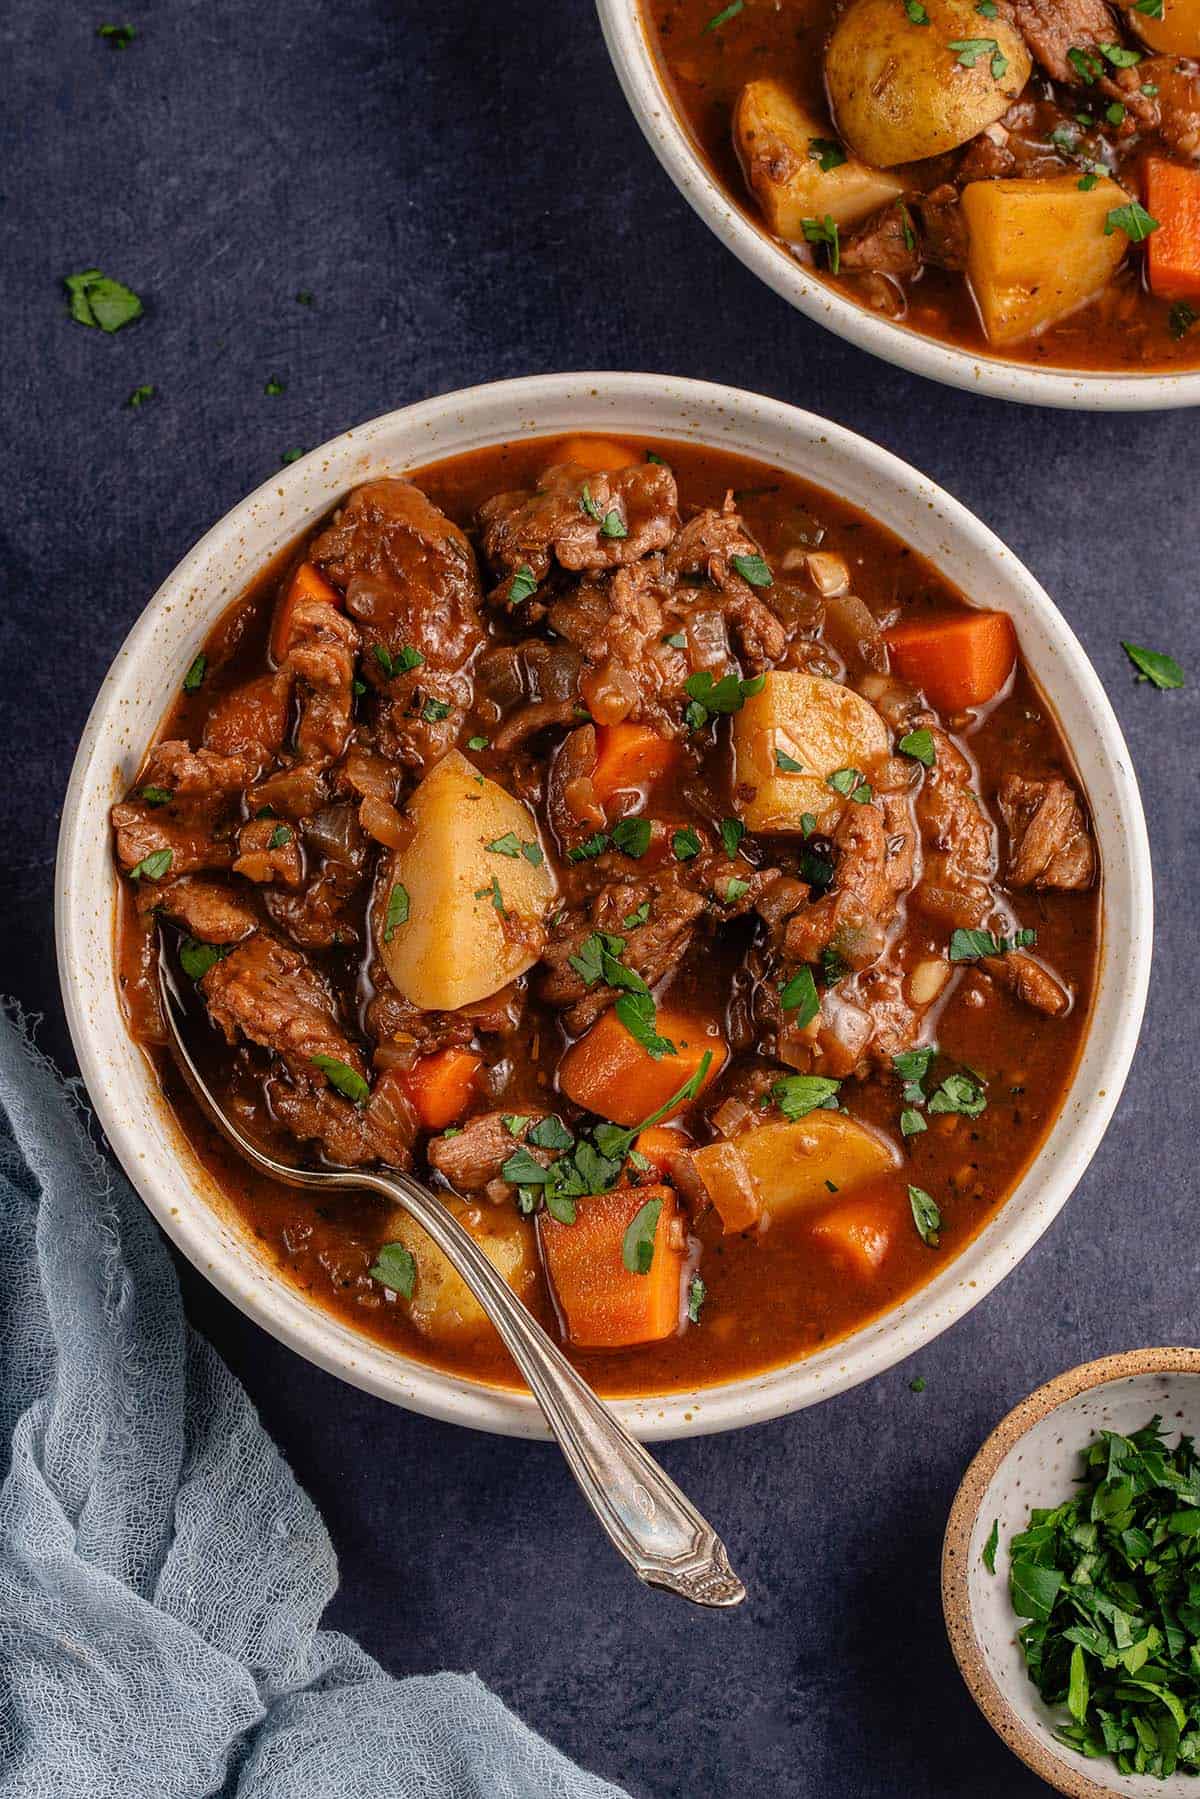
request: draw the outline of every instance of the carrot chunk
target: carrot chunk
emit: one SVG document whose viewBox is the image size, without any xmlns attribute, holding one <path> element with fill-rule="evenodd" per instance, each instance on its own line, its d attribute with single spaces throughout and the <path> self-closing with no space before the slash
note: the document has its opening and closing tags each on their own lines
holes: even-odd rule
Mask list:
<svg viewBox="0 0 1200 1799">
<path fill-rule="evenodd" d="M 899 624 L 885 634 L 893 669 L 904 679 L 922 690 L 932 705 L 950 712 L 986 703 L 1000 691 L 1012 672 L 1017 652 L 1015 631 L 1008 614 L 997 612 L 975 610 Z"/>
<path fill-rule="evenodd" d="M 576 436 L 564 440 L 556 458 L 560 461 L 578 465 L 592 472 L 614 472 L 638 464 L 641 460 L 640 454 L 628 446 L 600 437 Z"/>
<path fill-rule="evenodd" d="M 658 1008 L 656 1031 L 674 1043 L 677 1053 L 654 1059 L 630 1034 L 612 1007 L 564 1054 L 559 1073 L 560 1089 L 578 1105 L 618 1124 L 632 1126 L 664 1105 L 698 1070 L 706 1053 L 712 1057 L 703 1085 L 710 1085 L 726 1059 L 727 1047 L 717 1028 L 698 1017 Z M 681 1105 L 665 1116 L 675 1116 Z"/>
<path fill-rule="evenodd" d="M 688 1146 L 688 1140 L 680 1131 L 655 1125 L 640 1132 L 634 1143 L 634 1150 L 646 1160 L 656 1172 L 666 1179 L 670 1179 L 674 1158 Z"/>
<path fill-rule="evenodd" d="M 679 1326 L 682 1277 L 686 1253 L 685 1234 L 677 1225 L 678 1207 L 672 1188 L 665 1186 L 634 1188 L 623 1187 L 576 1201 L 576 1222 L 567 1225 L 543 1213 L 537 1219 L 542 1253 L 555 1300 L 570 1342 L 581 1348 L 615 1348 L 654 1341 L 671 1335 Z M 630 1272 L 625 1252 L 627 1234 L 642 1214 L 639 1236 L 653 1243 L 647 1272 Z"/>
<path fill-rule="evenodd" d="M 477 1091 L 477 1076 L 483 1062 L 475 1053 L 459 1048 L 448 1048 L 421 1059 L 403 1074 L 403 1086 L 417 1113 L 423 1127 L 433 1130 L 443 1129 L 460 1119 Z"/>
<path fill-rule="evenodd" d="M 623 722 L 597 728 L 597 762 L 591 777 L 593 789 L 598 800 L 606 805 L 618 791 L 649 788 L 656 780 L 673 771 L 678 764 L 679 752 L 675 742 L 661 736 L 647 726 Z"/>
<path fill-rule="evenodd" d="M 860 1195 L 839 1204 L 814 1221 L 810 1227 L 811 1234 L 839 1263 L 863 1277 L 875 1276 L 891 1246 L 895 1224 L 895 1208 L 878 1196 Z"/>
<path fill-rule="evenodd" d="M 1146 206 L 1159 227 L 1147 239 L 1148 270 L 1151 289 L 1157 297 L 1170 301 L 1200 298 L 1200 168 L 1187 167 L 1158 158 L 1147 158 L 1145 165 Z"/>
<path fill-rule="evenodd" d="M 283 597 L 277 604 L 272 626 L 270 648 L 272 658 L 277 665 L 285 659 L 289 646 L 295 611 L 300 601 L 315 600 L 341 607 L 342 600 L 339 593 L 311 563 L 305 562 L 298 567 Z"/>
</svg>

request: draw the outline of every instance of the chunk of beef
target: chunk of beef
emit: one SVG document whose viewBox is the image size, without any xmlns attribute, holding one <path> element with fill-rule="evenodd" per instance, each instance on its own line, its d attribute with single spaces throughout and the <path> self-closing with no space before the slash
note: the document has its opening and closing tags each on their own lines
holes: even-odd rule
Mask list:
<svg viewBox="0 0 1200 1799">
<path fill-rule="evenodd" d="M 787 631 L 778 616 L 734 565 L 735 558 L 758 558 L 762 554 L 756 542 L 750 537 L 739 514 L 732 493 L 728 493 L 721 510 L 705 509 L 682 528 L 665 557 L 666 572 L 675 576 L 702 575 L 720 592 L 723 614 L 735 638 L 744 664 L 753 673 L 761 672 L 781 658 L 787 646 Z"/>
<path fill-rule="evenodd" d="M 234 759 L 242 765 L 241 785 L 245 786 L 257 778 L 273 761 L 282 747 L 287 730 L 292 683 L 289 671 L 281 670 L 274 674 L 259 677 L 227 693 L 216 701 L 205 722 L 200 757 L 210 751 L 221 757 Z"/>
<path fill-rule="evenodd" d="M 157 745 L 151 754 L 142 778 L 143 786 L 169 791 L 180 805 L 218 806 L 242 790 L 255 772 L 241 755 L 226 756 L 206 747 L 194 751 L 185 741 L 167 740 Z"/>
<path fill-rule="evenodd" d="M 922 248 L 925 261 L 945 270 L 962 271 L 967 267 L 968 233 L 956 189 L 948 185 L 939 188 L 917 203 L 922 229 Z M 991 143 L 990 139 L 980 138 L 976 143 Z"/>
<path fill-rule="evenodd" d="M 1010 143 L 1008 129 L 1002 122 L 988 127 L 967 143 L 957 170 L 957 181 L 964 186 L 974 181 L 1010 177 L 1018 173 L 1018 160 Z M 925 228 L 928 259 L 944 267 L 965 268 L 965 241 L 959 241 L 960 233 L 965 240 L 961 215 L 954 209 L 952 246 L 955 257 L 962 255 L 962 261 L 940 261 L 936 253 L 940 230 L 939 222 L 930 216 L 931 212 L 943 211 L 938 189 L 927 201 L 919 202 L 923 224 Z"/>
<path fill-rule="evenodd" d="M 1168 151 L 1177 156 L 1195 158 L 1200 156 L 1200 69 L 1195 62 L 1175 57 L 1162 56 L 1147 59 L 1134 70 L 1123 72 L 1136 76 L 1138 83 L 1157 88 L 1156 103 L 1159 113 L 1158 130 Z M 1127 105 L 1129 99 L 1123 94 L 1122 98 Z"/>
<path fill-rule="evenodd" d="M 887 931 L 896 914 L 898 898 L 912 884 L 914 835 L 907 801 L 901 794 L 889 794 L 887 810 L 882 801 L 847 805 L 832 837 L 837 856 L 834 890 L 794 913 L 786 927 L 783 946 L 785 958 L 793 964 L 818 962 L 826 949 L 832 949 L 849 968 L 862 969 L 877 961 L 885 946 Z"/>
<path fill-rule="evenodd" d="M 881 274 L 903 279 L 914 277 L 922 264 L 914 229 L 906 207 L 894 202 L 868 218 L 842 241 L 840 252 L 840 266 L 843 271 Z"/>
<path fill-rule="evenodd" d="M 484 639 L 479 617 L 480 587 L 473 552 L 465 534 L 408 480 L 385 477 L 356 489 L 331 525 L 313 544 L 311 558 L 345 591 L 347 611 L 362 629 L 362 677 L 382 695 L 378 734 L 384 751 L 419 769 L 440 758 L 453 742 L 473 696 L 467 667 Z"/>
<path fill-rule="evenodd" d="M 982 924 L 994 906 L 991 885 L 995 875 L 994 833 L 973 786 L 973 767 L 946 734 L 926 717 L 922 720 L 934 739 L 935 761 L 925 776 L 914 805 L 925 852 L 922 876 L 913 896 L 925 914 L 953 927 L 974 928 Z"/>
<path fill-rule="evenodd" d="M 429 1164 L 460 1193 L 466 1195 L 486 1192 L 494 1183 L 502 1180 L 502 1169 L 520 1144 L 525 1144 L 531 1156 L 543 1167 L 548 1167 L 556 1155 L 527 1142 L 528 1133 L 546 1114 L 540 1111 L 521 1113 L 525 1122 L 516 1131 L 510 1130 L 499 1111 L 471 1118 L 455 1135 L 435 1137 L 427 1145 Z"/>
<path fill-rule="evenodd" d="M 552 761 L 547 786 L 546 808 L 551 826 L 563 847 L 568 850 L 576 846 L 605 824 L 605 813 L 592 785 L 592 778 L 597 762 L 597 743 L 595 727 L 586 723 L 572 731 L 559 747 Z"/>
<path fill-rule="evenodd" d="M 1079 81 L 1079 74 L 1067 57 L 1071 49 L 1095 49 L 1099 44 L 1120 41 L 1111 9 L 1105 0 L 1012 0 L 1012 8 L 1018 28 L 1024 37 L 1032 54 L 1051 78 L 1069 85 Z"/>
<path fill-rule="evenodd" d="M 357 627 L 335 607 L 315 599 L 302 600 L 294 610 L 285 668 L 297 678 L 300 686 L 300 712 L 296 733 L 296 750 L 301 761 L 326 766 L 340 759 L 346 750 L 352 727 L 354 668 L 361 640 Z"/>
<path fill-rule="evenodd" d="M 1031 1008 L 1050 1016 L 1062 1016 L 1069 1010 L 1072 1003 L 1071 995 L 1058 979 L 1039 961 L 1022 951 L 1011 951 L 1007 955 L 983 957 L 980 965 L 997 983 Z"/>
<path fill-rule="evenodd" d="M 611 472 L 593 472 L 573 463 L 550 467 L 540 476 L 536 488 L 497 495 L 485 502 L 479 513 L 484 553 L 500 584 L 492 598 L 508 605 L 512 575 L 524 565 L 540 584 L 555 564 L 572 572 L 601 570 L 630 564 L 668 544 L 678 524 L 676 483 L 667 466 L 647 463 Z"/>
<path fill-rule="evenodd" d="M 684 685 L 692 669 L 687 656 L 667 641 L 677 628 L 678 619 L 669 613 L 674 583 L 666 578 L 661 557 L 653 555 L 633 566 L 616 570 L 611 576 L 584 580 L 551 604 L 548 617 L 551 628 L 577 650 L 583 662 L 578 682 L 580 699 L 599 724 L 612 724 L 632 717 L 671 732 L 677 731 L 685 700 Z"/>
<path fill-rule="evenodd" d="M 200 985 L 212 1018 L 232 1045 L 244 1038 L 282 1057 L 293 1080 L 300 1086 L 318 1091 L 327 1084 L 325 1075 L 315 1066 L 314 1057 L 327 1056 L 365 1076 L 365 1066 L 361 1051 L 349 1038 L 337 1016 L 335 1001 L 326 982 L 297 950 L 263 930 L 244 940 L 203 976 Z"/>
<path fill-rule="evenodd" d="M 209 869 L 227 869 L 233 861 L 233 847 L 230 841 L 214 836 L 206 820 L 193 824 L 172 815 L 171 808 L 151 808 L 139 802 L 121 802 L 112 807 L 111 818 L 116 834 L 117 860 L 124 873 L 129 873 L 149 856 L 166 851 L 171 859 L 159 880 Z"/>
<path fill-rule="evenodd" d="M 303 862 L 297 833 L 291 826 L 273 818 L 256 819 L 243 823 L 238 833 L 238 854 L 233 866 L 233 872 L 257 884 L 276 882 L 294 890 L 303 883 Z"/>
<path fill-rule="evenodd" d="M 524 1012 L 525 992 L 523 983 L 509 983 L 495 994 L 452 1011 L 427 1011 L 413 1005 L 391 983 L 382 962 L 374 961 L 369 970 L 374 992 L 367 1008 L 367 1027 L 379 1045 L 375 1060 L 382 1065 L 408 1067 L 422 1057 L 450 1047 L 466 1047 L 479 1035 L 510 1036 L 519 1029 Z"/>
<path fill-rule="evenodd" d="M 165 916 L 184 927 L 191 936 L 206 943 L 217 945 L 236 944 L 260 927 L 260 918 L 233 887 L 189 876 L 171 883 L 157 892 L 155 903 Z M 139 903 L 147 896 L 139 894 Z"/>
<path fill-rule="evenodd" d="M 1095 852 L 1077 795 L 1068 782 L 1057 776 L 1035 779 L 1012 773 L 1002 778 L 997 797 L 1010 837 L 1007 879 L 1013 887 L 1082 889 L 1091 885 L 1095 870 Z"/>
<path fill-rule="evenodd" d="M 353 805 L 344 803 L 324 807 L 303 821 L 301 827 L 307 864 L 316 871 L 302 892 L 286 892 L 268 886 L 262 899 L 274 923 L 304 948 L 326 948 L 336 944 L 349 945 L 357 942 L 361 933 L 350 906 L 367 874 L 370 846 Z"/>
<path fill-rule="evenodd" d="M 341 1166 L 355 1166 L 377 1162 L 400 1168 L 411 1166 L 411 1150 L 419 1129 L 418 1117 L 397 1075 L 380 1075 L 366 1104 L 358 1108 L 331 1090 L 302 1090 L 272 1076 L 267 1082 L 272 1115 L 301 1141 L 319 1141 L 328 1160 Z"/>
<path fill-rule="evenodd" d="M 528 740 L 547 730 L 560 729 L 577 721 L 581 712 L 578 701 L 534 701 L 523 707 L 508 719 L 493 735 L 492 746 L 498 753 L 507 754 L 522 747 Z"/>
</svg>

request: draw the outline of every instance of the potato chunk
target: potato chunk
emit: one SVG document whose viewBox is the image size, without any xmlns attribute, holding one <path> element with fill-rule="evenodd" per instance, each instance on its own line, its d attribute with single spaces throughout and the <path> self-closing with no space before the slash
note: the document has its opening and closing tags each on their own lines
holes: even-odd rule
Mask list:
<svg viewBox="0 0 1200 1799">
<path fill-rule="evenodd" d="M 1128 23 L 1149 46 L 1159 53 L 1189 57 L 1200 57 L 1200 0 L 1164 0 L 1162 18 L 1154 18 L 1136 8 L 1131 0 L 1119 0 Z"/>
<path fill-rule="evenodd" d="M 416 1269 L 412 1299 L 396 1298 L 419 1332 L 434 1340 L 460 1343 L 469 1338 L 493 1334 L 494 1328 L 462 1279 L 418 1224 L 406 1213 L 400 1210 L 392 1216 L 386 1241 L 401 1243 L 414 1258 Z M 447 1204 L 516 1294 L 527 1303 L 537 1282 L 537 1255 L 532 1225 L 509 1208 L 481 1207 L 451 1201 Z"/>
<path fill-rule="evenodd" d="M 927 23 L 914 23 L 899 0 L 851 0 L 834 28 L 825 56 L 826 83 L 838 130 L 861 159 L 880 168 L 928 158 L 960 146 L 1002 116 L 1027 83 L 1033 65 L 1023 39 L 1003 13 L 984 21 L 972 0 L 925 0 Z"/>
<path fill-rule="evenodd" d="M 1125 254 L 1129 240 L 1121 230 L 1104 233 L 1109 212 L 1128 203 L 1129 195 L 1113 180 L 1104 177 L 1089 191 L 1081 190 L 1076 173 L 1044 180 L 1009 179 L 971 183 L 964 191 L 961 204 L 969 229 L 968 275 L 989 343 L 1002 346 L 1016 343 L 1075 312 L 1102 292 Z"/>
<path fill-rule="evenodd" d="M 800 832 L 804 814 L 811 814 L 824 829 L 835 823 L 844 799 L 828 785 L 828 776 L 848 767 L 867 775 L 889 751 L 888 729 L 872 706 L 851 689 L 829 679 L 787 671 L 768 672 L 762 690 L 749 698 L 733 719 L 734 775 L 740 815 L 751 831 Z"/>
<path fill-rule="evenodd" d="M 866 1126 L 838 1112 L 819 1110 L 796 1122 L 783 1121 L 755 1126 L 730 1141 L 719 1141 L 693 1152 L 691 1162 L 723 1222 L 726 1235 L 828 1203 L 831 1184 L 840 1194 L 888 1173 L 900 1163 L 895 1146 Z"/>
<path fill-rule="evenodd" d="M 832 217 L 841 228 L 849 228 L 903 193 L 903 182 L 848 155 L 837 167 L 822 171 L 818 146 L 831 142 L 833 130 L 804 109 L 782 82 L 765 77 L 745 84 L 737 101 L 733 119 L 734 140 L 748 182 L 773 233 L 794 244 L 803 241 L 803 219 Z"/>
<path fill-rule="evenodd" d="M 554 896 L 555 884 L 541 853 L 536 823 L 528 809 L 496 783 L 482 776 L 459 751 L 452 751 L 429 771 L 410 799 L 407 813 L 416 828 L 410 845 L 392 853 L 384 877 L 377 922 L 380 952 L 393 985 L 414 1004 L 426 1009 L 456 1009 L 494 993 L 537 961 L 543 937 L 541 921 Z"/>
</svg>

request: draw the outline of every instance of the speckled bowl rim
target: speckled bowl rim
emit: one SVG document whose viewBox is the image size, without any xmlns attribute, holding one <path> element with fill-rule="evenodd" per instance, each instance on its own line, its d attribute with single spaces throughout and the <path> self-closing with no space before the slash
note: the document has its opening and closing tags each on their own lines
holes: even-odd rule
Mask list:
<svg viewBox="0 0 1200 1799">
<path fill-rule="evenodd" d="M 1010 1749 L 1044 1780 L 1071 1799 L 1109 1799 L 1125 1789 L 1097 1782 L 1084 1769 L 1097 1766 L 1065 1752 L 1061 1759 L 1023 1723 L 991 1672 L 975 1630 L 969 1595 L 969 1557 L 972 1534 L 990 1483 L 1013 1448 L 1031 1429 L 1065 1403 L 1088 1391 L 1145 1374 L 1200 1374 L 1200 1349 L 1159 1347 L 1122 1352 L 1079 1365 L 1045 1383 L 1014 1407 L 990 1434 L 970 1464 L 953 1501 L 943 1543 L 941 1578 L 943 1610 L 952 1653 L 967 1687 L 989 1723 Z"/>
<path fill-rule="evenodd" d="M 978 599 L 1011 610 L 1027 657 L 1075 747 L 1094 808 L 1105 875 L 1101 960 L 1093 1016 L 1081 1061 L 1050 1137 L 1001 1209 L 955 1259 L 912 1296 L 801 1360 L 718 1385 L 616 1399 L 613 1407 L 645 1440 L 711 1432 L 768 1420 L 841 1392 L 913 1353 L 980 1301 L 1031 1248 L 1069 1197 L 1106 1130 L 1134 1053 L 1148 986 L 1153 916 L 1150 854 L 1141 802 L 1126 745 L 1105 691 L 1073 632 L 1026 568 L 978 518 L 901 460 L 841 427 L 772 399 L 715 384 L 642 373 L 536 375 L 440 396 L 356 426 L 278 473 L 215 524 L 169 575 L 134 625 L 106 677 L 83 733 L 63 807 L 55 882 L 56 940 L 65 1011 L 81 1069 L 100 1123 L 137 1190 L 174 1243 L 223 1294 L 276 1337 L 324 1369 L 381 1397 L 435 1417 L 505 1434 L 543 1437 L 545 1424 L 531 1396 L 442 1372 L 373 1342 L 310 1303 L 254 1253 L 161 1100 L 147 1064 L 122 1027 L 113 966 L 113 876 L 107 808 L 127 787 L 185 669 L 222 609 L 270 557 L 326 513 L 349 488 L 377 473 L 398 472 L 492 442 L 589 430 L 714 445 L 789 469 L 872 513 Z"/>
<path fill-rule="evenodd" d="M 625 97 L 652 150 L 681 194 L 728 249 L 763 282 L 800 311 L 845 340 L 899 367 L 954 387 L 1008 401 L 1065 409 L 1111 411 L 1170 409 L 1200 404 L 1200 372 L 1107 374 L 1040 367 L 973 353 L 928 337 L 861 307 L 805 269 L 762 227 L 738 207 L 708 169 L 677 114 L 643 24 L 638 0 L 596 0 L 603 36 Z"/>
</svg>

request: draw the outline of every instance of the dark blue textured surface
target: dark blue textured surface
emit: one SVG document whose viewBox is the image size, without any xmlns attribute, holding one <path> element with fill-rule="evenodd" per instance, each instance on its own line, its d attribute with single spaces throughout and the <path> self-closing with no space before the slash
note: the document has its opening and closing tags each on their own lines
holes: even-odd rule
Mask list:
<svg viewBox="0 0 1200 1799">
<path fill-rule="evenodd" d="M 756 388 L 831 415 L 913 460 L 983 516 L 1029 562 L 1076 627 L 1114 698 L 1143 781 L 1157 870 L 1159 934 L 1151 1005 L 1134 1073 L 1104 1147 L 1065 1214 L 1003 1288 L 913 1363 L 825 1407 L 742 1435 L 665 1447 L 662 1459 L 725 1531 L 753 1597 L 738 1616 L 706 1617 L 639 1589 L 600 1543 L 552 1450 L 476 1437 L 392 1410 L 317 1373 L 260 1334 L 185 1270 L 191 1313 L 237 1369 L 326 1517 L 343 1561 L 335 1617 L 396 1671 L 472 1667 L 559 1745 L 642 1795 L 740 1795 L 1008 1799 L 1042 1791 L 975 1714 L 944 1646 L 937 1587 L 939 1536 L 958 1475 L 988 1427 L 1036 1382 L 1085 1357 L 1145 1343 L 1195 1341 L 1198 1246 L 1194 1220 L 1195 1065 L 1196 689 L 1165 696 L 1131 682 L 1119 636 L 1173 651 L 1198 672 L 1196 574 L 1200 558 L 1194 415 L 1080 417 L 1010 408 L 925 384 L 855 352 L 791 312 L 722 251 L 667 183 L 624 108 L 587 0 L 513 8 L 473 1 L 145 0 L 134 46 L 119 53 L 91 34 L 103 14 L 27 0 L 0 27 L 7 99 L 0 122 L 6 342 L 0 386 L 4 624 L 0 735 L 18 754 L 2 785 L 0 987 L 47 1014 L 42 1041 L 68 1062 L 57 997 L 49 903 L 58 806 L 81 723 L 109 660 L 147 596 L 205 527 L 278 465 L 280 454 L 407 401 L 488 378 L 563 368 L 658 368 Z M 67 322 L 58 279 L 93 262 L 133 285 L 148 302 L 144 320 L 111 340 Z M 140 413 L 121 404 L 144 381 L 159 393 Z"/>
</svg>

